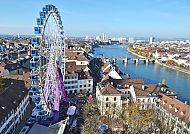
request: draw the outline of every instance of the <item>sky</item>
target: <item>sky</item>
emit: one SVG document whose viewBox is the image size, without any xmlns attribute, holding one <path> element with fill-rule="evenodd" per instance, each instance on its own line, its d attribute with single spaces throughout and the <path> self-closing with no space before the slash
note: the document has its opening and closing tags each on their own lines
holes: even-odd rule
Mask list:
<svg viewBox="0 0 190 134">
<path fill-rule="evenodd" d="M 2 0 L 0 4 L 0 34 L 30 34 L 30 35 L 34 33 L 34 27 L 36 24 L 36 18 L 39 17 L 39 10 L 47 4 L 54 4 L 58 9 L 60 11 L 66 36 L 91 36 L 95 37 L 104 33 L 110 37 L 149 37 L 151 36 L 163 38 L 190 38 L 190 0 Z"/>
</svg>

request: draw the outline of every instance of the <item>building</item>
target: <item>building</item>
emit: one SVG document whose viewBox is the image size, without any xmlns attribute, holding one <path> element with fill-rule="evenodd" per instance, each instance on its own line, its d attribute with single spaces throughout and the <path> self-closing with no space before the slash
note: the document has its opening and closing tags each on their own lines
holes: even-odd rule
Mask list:
<svg viewBox="0 0 190 134">
<path fill-rule="evenodd" d="M 102 41 L 102 37 L 101 36 L 97 36 L 96 39 L 98 41 Z"/>
<path fill-rule="evenodd" d="M 26 111 L 26 109 L 29 103 L 29 99 L 28 90 L 25 85 L 25 82 L 22 80 L 7 79 L 3 79 L 2 81 L 4 84 L 4 89 L 0 94 L 0 133 L 3 134 L 10 134 L 14 133 L 16 126 L 19 124 L 23 117 Z"/>
<path fill-rule="evenodd" d="M 126 44 L 127 42 L 127 38 L 123 38 L 122 37 L 118 38 L 119 43 L 122 44 Z"/>
<path fill-rule="evenodd" d="M 65 65 L 65 79 L 64 83 L 65 89 L 67 94 L 78 93 L 83 92 L 87 92 L 92 93 L 93 91 L 93 80 L 91 72 L 89 68 L 88 67 L 88 63 L 89 65 L 88 59 L 84 56 L 82 52 L 78 52 L 68 51 L 66 54 L 68 58 Z"/>
<path fill-rule="evenodd" d="M 37 124 L 34 124 L 30 130 L 29 130 L 28 134 L 38 134 L 36 133 L 43 134 L 62 134 L 64 133 L 67 121 L 68 120 L 63 120 L 55 124 L 51 125 L 48 127 Z M 22 131 L 19 133 L 22 134 Z"/>
<path fill-rule="evenodd" d="M 154 37 L 150 37 L 149 42 L 150 44 L 154 44 L 152 43 L 155 42 L 155 38 Z"/>
<path fill-rule="evenodd" d="M 169 127 L 173 127 L 173 132 L 176 134 L 189 134 L 190 132 L 190 107 L 185 101 L 185 103 L 179 100 L 175 97 L 168 96 L 164 94 L 161 95 L 163 96 L 159 99 L 159 103 L 156 108 L 157 108 L 157 110 L 159 117 L 163 117 L 165 120 L 164 124 L 171 126 Z"/>
<path fill-rule="evenodd" d="M 25 70 L 23 68 L 19 63 L 6 62 L 2 62 L 0 65 L 0 75 L 4 78 L 10 78 L 12 74 L 13 75 L 19 75 L 23 74 Z"/>
<path fill-rule="evenodd" d="M 159 97 L 161 93 L 166 95 L 169 96 L 174 97 L 176 96 L 175 92 L 172 91 L 166 86 L 158 84 L 144 84 L 144 80 L 142 79 L 116 79 L 110 78 L 100 82 L 96 87 L 96 96 L 99 106 L 99 108 L 101 112 L 101 114 L 105 115 L 106 113 L 106 109 L 108 104 L 105 103 L 109 102 L 111 106 L 112 105 L 117 105 L 117 111 L 120 111 L 122 107 L 122 105 L 127 104 L 127 106 L 129 102 L 135 102 L 139 104 L 140 105 L 140 109 L 146 110 L 147 109 L 154 109 L 159 99 Z M 107 101 L 110 100 L 112 101 Z"/>
<path fill-rule="evenodd" d="M 133 37 L 129 37 L 128 43 L 133 44 L 135 42 Z"/>
<path fill-rule="evenodd" d="M 98 104 L 97 102 L 101 115 L 106 115 L 111 114 L 113 116 L 117 115 L 121 113 L 122 106 L 121 93 L 115 89 L 113 85 L 109 83 L 101 82 L 103 83 L 99 83 L 96 88 L 96 97 Z"/>
<path fill-rule="evenodd" d="M 66 62 L 74 62 L 77 64 L 75 65 L 87 66 L 89 64 L 88 59 L 84 56 L 83 51 L 79 50 L 81 51 L 76 51 L 78 50 L 74 51 L 66 51 L 65 56 L 66 54 L 67 59 L 66 57 Z"/>
</svg>

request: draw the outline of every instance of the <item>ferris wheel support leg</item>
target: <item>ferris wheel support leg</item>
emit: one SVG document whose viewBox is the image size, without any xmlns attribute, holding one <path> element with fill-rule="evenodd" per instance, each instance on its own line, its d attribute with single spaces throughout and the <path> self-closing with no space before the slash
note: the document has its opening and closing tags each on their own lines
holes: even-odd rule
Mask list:
<svg viewBox="0 0 190 134">
<path fill-rule="evenodd" d="M 62 76 L 61 69 L 59 68 L 57 68 L 58 73 L 58 77 L 60 85 L 60 89 L 61 93 L 62 97 L 61 95 L 61 100 L 66 101 L 67 99 L 67 97 L 65 91 L 63 79 L 63 74 Z"/>
</svg>

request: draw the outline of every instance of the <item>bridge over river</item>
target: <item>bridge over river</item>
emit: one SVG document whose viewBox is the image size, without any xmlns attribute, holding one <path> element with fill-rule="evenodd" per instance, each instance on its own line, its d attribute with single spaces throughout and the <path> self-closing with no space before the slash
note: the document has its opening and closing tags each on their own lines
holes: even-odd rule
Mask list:
<svg viewBox="0 0 190 134">
<path fill-rule="evenodd" d="M 122 58 L 112 57 L 111 59 L 112 63 L 116 63 L 117 60 L 122 60 L 124 64 L 125 63 L 128 63 L 128 61 L 134 61 L 134 63 L 140 63 L 138 62 L 149 63 L 155 63 L 155 59 L 143 58 L 127 58 L 129 57 Z"/>
</svg>

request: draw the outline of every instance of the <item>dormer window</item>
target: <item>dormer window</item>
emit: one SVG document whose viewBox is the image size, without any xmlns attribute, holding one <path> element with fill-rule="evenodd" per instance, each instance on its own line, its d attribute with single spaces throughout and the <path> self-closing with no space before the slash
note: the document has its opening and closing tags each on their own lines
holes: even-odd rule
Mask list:
<svg viewBox="0 0 190 134">
<path fill-rule="evenodd" d="M 164 105 L 168 102 L 164 100 L 163 103 Z"/>
<path fill-rule="evenodd" d="M 185 113 L 187 112 L 183 111 L 181 113 L 182 116 L 186 114 Z"/>
<path fill-rule="evenodd" d="M 172 103 L 170 106 L 169 104 L 169 108 L 173 108 L 173 107 Z"/>
<path fill-rule="evenodd" d="M 173 111 L 178 112 L 178 108 L 174 108 L 176 109 Z"/>
</svg>

